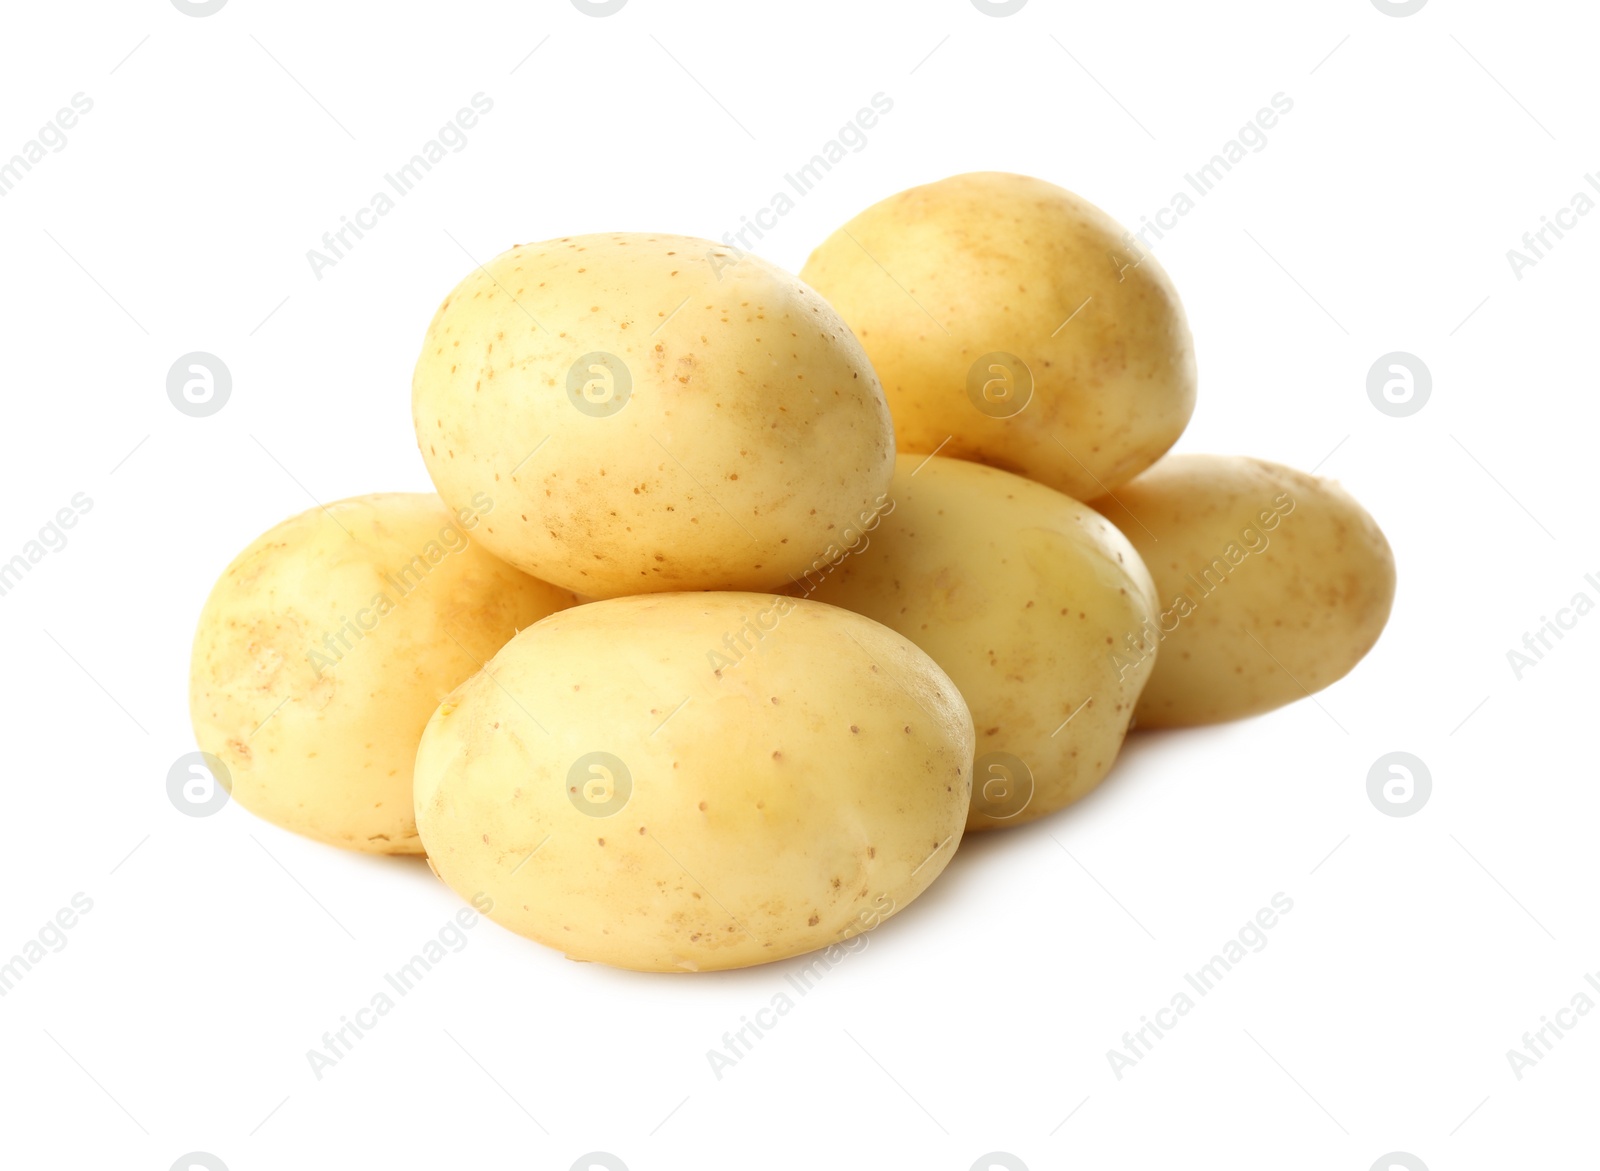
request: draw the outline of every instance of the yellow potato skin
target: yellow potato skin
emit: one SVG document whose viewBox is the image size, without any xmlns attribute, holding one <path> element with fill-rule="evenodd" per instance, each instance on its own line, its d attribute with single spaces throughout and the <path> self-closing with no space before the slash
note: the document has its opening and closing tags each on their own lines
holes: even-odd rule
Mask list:
<svg viewBox="0 0 1600 1171">
<path fill-rule="evenodd" d="M 190 709 L 198 746 L 224 761 L 231 774 L 231 796 L 255 815 L 312 839 L 371 854 L 421 854 L 410 788 L 416 745 L 438 702 L 523 627 L 576 602 L 570 593 L 523 574 L 483 551 L 467 537 L 497 510 L 483 498 L 461 518 L 430 493 L 366 495 L 311 509 L 277 525 L 248 546 L 225 570 L 202 609 L 192 651 Z"/>
<path fill-rule="evenodd" d="M 804 571 L 887 486 L 894 453 L 892 425 L 876 374 L 839 315 L 799 279 L 753 256 L 691 237 L 620 232 L 519 245 L 468 275 L 442 304 L 428 329 L 413 381 L 413 412 L 420 450 L 441 496 L 457 506 L 480 490 L 506 502 L 478 536 L 487 549 L 523 570 L 591 598 L 689 589 L 772 589 Z M 573 400 L 573 370 L 597 372 L 586 357 L 599 352 L 620 360 L 631 389 L 624 400 L 620 375 L 599 373 L 595 393 L 622 407 L 598 418 Z"/>
<path fill-rule="evenodd" d="M 973 743 L 971 717 L 954 685 L 927 656 L 898 634 L 855 614 L 804 600 L 750 593 L 656 594 L 596 602 L 554 615 L 521 634 L 442 704 L 423 735 L 416 766 L 417 821 L 435 873 L 466 899 L 486 894 L 501 925 L 579 959 L 654 973 L 728 969 L 776 960 L 845 941 L 906 905 L 938 876 L 960 840 L 969 799 Z M 628 778 L 626 804 L 602 817 L 580 807 L 595 771 L 576 762 L 596 752 L 612 754 Z"/>
<path fill-rule="evenodd" d="M 881 379 L 894 417 L 899 450 L 959 457 L 1016 472 L 1081 500 L 1112 490 L 1152 464 L 1177 440 L 1195 408 L 1196 373 L 1192 339 L 1177 293 L 1155 258 L 1124 241 L 1123 228 L 1098 208 L 1060 187 L 1021 175 L 975 172 L 899 192 L 862 212 L 815 249 L 801 276 L 833 304 L 864 345 Z M 1011 417 L 993 417 L 978 408 L 969 393 L 969 375 L 987 354 L 1012 354 L 1026 365 L 1034 384 L 1031 402 Z"/>
<path fill-rule="evenodd" d="M 1106 774 L 1118 753 L 1155 655 L 1124 671 L 1115 659 L 1128 633 L 1140 630 L 1156 613 L 1154 584 L 1131 543 L 1098 513 L 1055 490 L 1000 470 L 944 457 L 901 455 L 890 491 L 891 507 L 834 568 L 805 578 L 810 597 L 866 615 L 900 632 L 925 650 L 954 680 L 974 715 L 977 765 L 968 831 L 1022 824 L 1066 806 L 1092 790 Z M 1031 797 L 1025 779 L 987 755 L 1004 752 L 1023 762 L 1031 776 Z"/>
<path fill-rule="evenodd" d="M 1390 614 L 1396 580 L 1393 552 L 1373 518 L 1339 485 L 1263 460 L 1219 455 L 1170 455 L 1113 495 L 1090 503 L 1120 527 L 1147 562 L 1161 599 L 1156 667 L 1136 710 L 1137 723 L 1149 727 L 1207 724 L 1263 713 L 1322 689 L 1347 674 L 1375 644 Z"/>
</svg>

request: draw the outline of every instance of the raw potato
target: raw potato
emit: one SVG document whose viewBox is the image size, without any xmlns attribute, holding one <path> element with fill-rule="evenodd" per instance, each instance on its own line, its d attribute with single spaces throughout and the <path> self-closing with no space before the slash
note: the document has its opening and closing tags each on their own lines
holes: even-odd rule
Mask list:
<svg viewBox="0 0 1600 1171">
<path fill-rule="evenodd" d="M 1063 188 L 1018 174 L 963 174 L 899 193 L 865 210 L 816 249 L 801 276 L 831 302 L 859 337 L 882 381 L 893 413 L 899 450 L 960 457 L 1016 472 L 1083 500 L 1109 491 L 1154 463 L 1179 437 L 1195 408 L 1196 374 L 1192 340 L 1179 298 L 1163 269 L 1104 212 Z"/>
<path fill-rule="evenodd" d="M 1389 615 L 1396 585 L 1392 550 L 1372 517 L 1338 485 L 1262 460 L 1214 455 L 1173 455 L 1094 506 L 1118 525 L 1142 554 L 1156 583 L 1163 608 L 1151 640 L 1161 644 L 1154 672 L 1135 713 L 1139 724 L 1153 727 L 1213 723 L 1271 710 L 1323 688 L 1347 674 L 1377 641 Z"/>
<path fill-rule="evenodd" d="M 192 656 L 190 708 L 198 746 L 222 760 L 231 773 L 232 797 L 257 816 L 311 838 L 367 853 L 419 853 L 411 791 L 413 762 L 422 730 L 443 696 L 475 671 L 522 627 L 575 603 L 571 594 L 518 572 L 467 539 L 498 508 L 483 496 L 454 517 L 433 494 L 377 494 L 311 509 L 270 529 L 238 556 L 219 579 L 202 611 Z"/>
<path fill-rule="evenodd" d="M 959 842 L 971 792 L 972 719 L 954 685 L 927 656 L 896 633 L 855 614 L 803 600 L 748 593 L 645 595 L 584 605 L 549 618 L 518 636 L 481 672 L 446 699 L 424 733 L 416 765 L 417 820 L 431 863 L 443 881 L 509 929 L 581 959 L 645 971 L 693 971 L 744 967 L 842 943 L 904 906 L 938 876 Z"/>
<path fill-rule="evenodd" d="M 1156 660 L 1152 654 L 1125 668 L 1126 636 L 1143 630 L 1157 611 L 1153 582 L 1130 542 L 1098 513 L 1052 489 L 1003 471 L 959 460 L 902 454 L 890 490 L 892 507 L 832 571 L 807 575 L 811 598 L 844 607 L 884 623 L 916 642 L 950 675 L 973 711 L 977 757 L 969 831 L 1020 824 L 1062 808 L 1090 791 L 1107 773 L 1127 732 L 1136 700 Z"/>
<path fill-rule="evenodd" d="M 528 572 L 590 597 L 697 589 L 766 589 L 780 586 L 812 565 L 887 487 L 894 453 L 892 426 L 877 378 L 860 346 L 836 313 L 799 279 L 753 256 L 688 236 L 617 234 L 572 237 L 515 247 L 467 276 L 440 307 L 428 331 L 414 377 L 413 410 L 419 447 L 444 500 L 459 506 L 480 490 L 506 502 L 478 536 L 487 549 Z"/>
</svg>

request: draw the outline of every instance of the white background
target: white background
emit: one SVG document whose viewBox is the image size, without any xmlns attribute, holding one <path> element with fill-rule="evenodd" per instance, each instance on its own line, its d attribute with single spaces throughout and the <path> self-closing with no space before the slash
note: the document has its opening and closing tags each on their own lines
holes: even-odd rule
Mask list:
<svg viewBox="0 0 1600 1171">
<path fill-rule="evenodd" d="M 566 1168 L 590 1150 L 649 1168 L 969 1167 L 985 1151 L 1009 1152 L 1027 1166 L 1367 1169 L 1385 1152 L 1408 1151 L 1430 1169 L 1573 1165 L 1594 1146 L 1600 1012 L 1517 1080 L 1505 1055 L 1600 972 L 1592 737 L 1600 616 L 1589 616 L 1519 682 L 1505 654 L 1600 572 L 1593 513 L 1594 283 L 1600 216 L 1588 217 L 1518 281 L 1505 254 L 1599 169 L 1591 7 L 1437 0 L 1401 19 L 1364 0 L 1108 5 L 1036 0 L 1000 19 L 963 0 L 786 4 L 633 2 L 600 20 L 561 0 L 442 5 L 235 0 L 203 19 L 156 0 L 9 7 L 0 88 L 0 159 L 82 91 L 94 108 L 0 203 L 6 426 L 1 561 L 81 491 L 94 507 L 0 604 L 7 740 L 0 960 L 82 891 L 94 907 L 0 1003 L 0 1164 L 167 1169 L 185 1151 L 209 1151 L 232 1170 L 361 1166 Z M 1373 511 L 1396 548 L 1400 585 L 1389 630 L 1350 677 L 1310 701 L 1230 727 L 1134 736 L 1110 781 L 1079 808 L 965 845 L 940 883 L 836 969 L 720 1081 L 704 1054 L 779 991 L 798 962 L 708 977 L 648 977 L 577 964 L 485 923 L 320 1082 L 305 1057 L 449 919 L 459 903 L 419 862 L 354 856 L 290 836 L 230 805 L 209 819 L 181 816 L 166 797 L 166 769 L 193 745 L 185 707 L 189 638 L 212 580 L 254 535 L 315 500 L 429 486 L 409 424 L 410 371 L 433 308 L 471 265 L 517 242 L 601 229 L 664 230 L 721 238 L 880 91 L 894 109 L 758 246 L 788 269 L 850 214 L 904 187 L 970 169 L 1011 169 L 1059 182 L 1136 225 L 1279 91 L 1295 108 L 1156 249 L 1186 302 L 1201 366 L 1200 407 L 1179 449 L 1251 453 L 1336 477 Z M 495 108 L 395 211 L 319 281 L 304 255 L 480 90 Z M 1119 1081 L 1105 1057 L 1280 890 L 1295 907 L 1214 993 Z M 1417 354 L 1433 372 L 1433 398 L 1411 418 L 1386 417 L 1366 397 L 1368 367 L 1394 349 Z M 166 398 L 167 368 L 195 349 L 226 361 L 234 393 L 215 417 L 186 418 Z M 1422 757 L 1435 787 L 1419 814 L 1387 817 L 1367 799 L 1367 768 L 1392 749 Z"/>
</svg>

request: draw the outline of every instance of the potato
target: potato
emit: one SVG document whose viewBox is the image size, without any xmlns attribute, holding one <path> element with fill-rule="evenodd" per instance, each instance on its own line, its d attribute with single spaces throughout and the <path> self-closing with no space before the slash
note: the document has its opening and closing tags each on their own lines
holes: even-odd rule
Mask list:
<svg viewBox="0 0 1600 1171">
<path fill-rule="evenodd" d="M 1138 724 L 1155 727 L 1212 723 L 1268 711 L 1322 689 L 1347 674 L 1375 643 L 1387 620 L 1396 588 L 1392 550 L 1372 517 L 1336 484 L 1272 463 L 1240 456 L 1171 455 L 1111 496 L 1090 503 L 1123 530 L 1142 555 L 1156 583 L 1162 609 L 1146 641 L 1160 643 L 1155 669 L 1135 712 Z"/>
<path fill-rule="evenodd" d="M 1016 472 L 1083 500 L 1115 488 L 1153 463 L 1180 436 L 1194 409 L 1196 376 L 1192 342 L 1181 304 L 1165 272 L 1112 219 L 1083 199 L 1041 180 L 1008 174 L 964 174 L 902 192 L 867 209 L 815 249 L 801 276 L 831 302 L 860 339 L 885 386 L 900 450 L 956 456 Z"/>
<path fill-rule="evenodd" d="M 1114 664 L 1113 650 L 1122 648 L 1125 634 L 1142 629 L 1157 613 L 1153 582 L 1132 545 L 1098 513 L 1052 489 L 1003 471 L 959 460 L 902 454 L 890 490 L 892 507 L 837 565 L 806 576 L 811 598 L 850 609 L 887 625 L 914 641 L 950 675 L 970 707 L 976 731 L 976 762 L 969 831 L 1020 824 L 1064 807 L 1090 791 L 1107 774 L 1124 738 L 1138 696 L 1156 660 L 1153 654 L 1126 672 Z"/>
<path fill-rule="evenodd" d="M 893 433 L 881 388 L 864 352 L 834 311 L 793 275 L 721 245 L 679 235 L 614 234 L 570 237 L 513 248 L 465 277 L 433 317 L 414 376 L 413 409 L 419 447 L 445 501 L 459 506 L 481 491 L 505 502 L 477 536 L 486 549 L 530 573 L 591 597 L 698 589 L 768 589 L 784 583 L 813 564 L 885 489 L 892 473 Z"/>
<path fill-rule="evenodd" d="M 416 763 L 417 820 L 431 864 L 445 882 L 504 926 L 577 958 L 646 972 L 740 968 L 842 943 L 908 904 L 941 872 L 960 840 L 970 795 L 973 737 L 970 715 L 952 682 L 923 652 L 891 630 L 849 612 L 803 600 L 751 593 L 645 595 L 597 602 L 556 614 L 517 636 L 485 668 L 444 701 L 423 736 Z"/>
<path fill-rule="evenodd" d="M 203 608 L 193 648 L 189 705 L 198 746 L 222 760 L 231 774 L 231 797 L 261 818 L 320 841 L 369 853 L 420 853 L 411 794 L 413 762 L 422 730 L 443 696 L 475 671 L 521 628 L 574 603 L 571 594 L 525 575 L 484 552 L 466 536 L 499 510 L 486 495 L 453 516 L 433 494 L 366 495 L 309 510 L 274 527 L 246 548 L 223 573 Z"/>
</svg>

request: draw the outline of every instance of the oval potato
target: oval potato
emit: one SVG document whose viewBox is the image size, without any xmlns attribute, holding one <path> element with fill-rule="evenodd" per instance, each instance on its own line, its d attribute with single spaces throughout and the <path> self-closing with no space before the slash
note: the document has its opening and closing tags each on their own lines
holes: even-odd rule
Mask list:
<svg viewBox="0 0 1600 1171">
<path fill-rule="evenodd" d="M 528 572 L 590 597 L 695 589 L 767 589 L 802 573 L 885 489 L 892 471 L 893 432 L 882 390 L 865 354 L 837 314 L 797 278 L 749 254 L 686 236 L 614 233 L 519 245 L 469 274 L 442 304 L 428 330 L 414 376 L 413 411 L 419 446 L 435 485 L 448 503 L 461 506 L 480 490 L 506 502 L 476 536 L 488 550 Z"/>
<path fill-rule="evenodd" d="M 1196 374 L 1192 339 L 1179 298 L 1163 269 L 1115 221 L 1087 201 L 1057 186 L 1020 175 L 976 172 L 902 191 L 859 214 L 814 251 L 801 276 L 831 302 L 860 339 L 881 379 L 893 414 L 899 449 L 959 457 L 1016 472 L 1083 500 L 1113 489 L 1152 464 L 1178 439 L 1195 408 Z"/>
<path fill-rule="evenodd" d="M 1396 579 L 1392 551 L 1373 518 L 1338 485 L 1277 464 L 1243 457 L 1188 454 L 1171 456 L 1093 506 L 1118 525 L 1143 556 L 1156 584 L 1162 608 L 1148 641 L 1161 645 L 1155 668 L 1135 713 L 1139 724 L 1154 727 L 1213 723 L 1268 711 L 1320 690 L 1347 674 L 1375 644 L 1390 614 Z"/>
<path fill-rule="evenodd" d="M 644 595 L 579 606 L 527 629 L 442 704 L 423 735 L 416 766 L 417 819 L 431 864 L 446 883 L 509 929 L 580 959 L 644 971 L 693 971 L 745 967 L 843 943 L 906 905 L 940 873 L 960 839 L 969 799 L 973 744 L 971 718 L 954 685 L 924 653 L 896 633 L 855 614 L 804 600 L 745 593 Z"/>
<path fill-rule="evenodd" d="M 960 460 L 902 454 L 890 491 L 891 507 L 836 566 L 806 576 L 810 597 L 869 616 L 913 640 L 952 677 L 972 711 L 977 740 L 969 831 L 1021 824 L 1066 806 L 1096 787 L 1114 762 L 1155 659 L 1150 655 L 1124 671 L 1116 658 L 1128 633 L 1142 630 L 1157 612 L 1154 586 L 1133 545 L 1100 514 L 1052 489 L 1003 471 Z"/>
<path fill-rule="evenodd" d="M 414 757 L 424 727 L 443 696 L 474 672 L 520 628 L 575 603 L 571 594 L 521 573 L 485 552 L 468 538 L 496 508 L 486 496 L 454 516 L 432 493 L 361 496 L 306 511 L 263 533 L 228 566 L 204 604 L 193 646 L 189 702 L 197 744 L 227 766 L 233 798 L 256 815 L 287 829 L 327 843 L 369 853 L 419 853 L 411 788 Z"/>
</svg>

